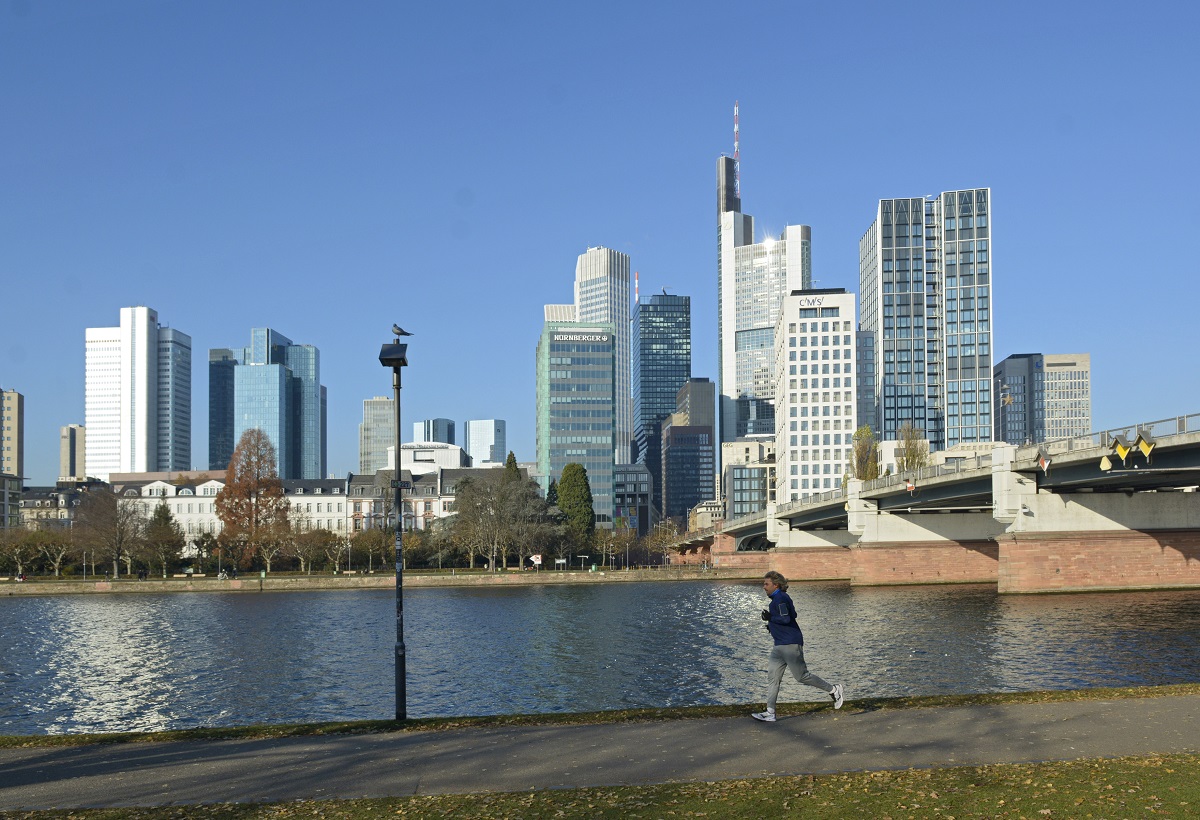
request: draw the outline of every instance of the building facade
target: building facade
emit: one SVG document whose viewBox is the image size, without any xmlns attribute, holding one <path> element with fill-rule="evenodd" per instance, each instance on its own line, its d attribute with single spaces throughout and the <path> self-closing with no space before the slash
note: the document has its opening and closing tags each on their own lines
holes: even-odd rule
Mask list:
<svg viewBox="0 0 1200 820">
<path fill-rule="evenodd" d="M 776 503 L 804 500 L 840 488 L 853 460 L 853 436 L 857 428 L 856 363 L 856 339 L 855 296 L 842 289 L 795 291 L 784 298 L 776 330 Z"/>
<path fill-rule="evenodd" d="M 613 531 L 628 530 L 640 536 L 646 535 L 658 519 L 651 506 L 652 477 L 647 464 L 637 463 L 628 465 L 615 465 L 613 474 L 614 516 Z"/>
<path fill-rule="evenodd" d="M 413 441 L 418 443 L 427 442 L 438 442 L 448 444 L 456 444 L 455 437 L 455 421 L 444 418 L 436 418 L 413 422 Z"/>
<path fill-rule="evenodd" d="M 633 426 L 630 355 L 630 257 L 626 254 L 604 247 L 592 247 L 577 258 L 574 289 L 577 322 L 608 325 L 612 328 L 614 353 L 613 435 L 615 463 L 630 464 Z"/>
<path fill-rule="evenodd" d="M 632 460 L 646 465 L 652 477 L 653 502 L 657 510 L 662 510 L 661 425 L 675 409 L 678 390 L 691 378 L 691 328 L 690 297 L 664 294 L 640 298 L 635 305 L 632 321 L 632 393 L 634 428 L 632 451 Z"/>
<path fill-rule="evenodd" d="M 1091 431 L 1090 372 L 1090 354 L 1013 354 L 997 364 L 993 372 L 993 392 L 996 404 L 993 415 L 995 422 L 994 440 L 1019 445 L 1088 435 Z"/>
<path fill-rule="evenodd" d="M 993 433 L 992 411 L 991 208 L 990 188 L 945 192 L 933 198 L 881 199 L 874 221 L 860 240 L 860 327 L 873 334 L 875 414 L 876 433 L 881 440 L 894 440 L 900 427 L 909 422 L 928 439 L 933 450 L 989 439 Z"/>
<path fill-rule="evenodd" d="M 60 461 L 59 480 L 80 482 L 86 480 L 86 460 L 85 456 L 86 436 L 86 428 L 80 425 L 71 424 L 60 428 Z"/>
<path fill-rule="evenodd" d="M 780 235 L 754 243 L 754 218 L 741 212 L 741 200 L 737 190 L 736 161 L 724 156 L 718 162 L 718 342 L 720 403 L 719 410 L 720 441 L 732 441 L 740 436 L 774 432 L 774 330 L 782 298 L 792 291 L 811 288 L 811 227 L 803 225 L 787 226 Z"/>
<path fill-rule="evenodd" d="M 388 447 L 394 448 L 396 441 L 395 400 L 382 396 L 363 401 L 363 420 L 359 427 L 359 473 L 372 474 L 388 466 Z"/>
<path fill-rule="evenodd" d="M 544 326 L 536 351 L 537 415 L 536 422 L 537 476 L 545 491 L 551 480 L 557 481 L 567 463 L 580 463 L 587 471 L 597 526 L 608 529 L 613 525 L 613 484 L 616 389 L 615 369 L 616 343 L 613 327 L 605 324 L 547 321 Z"/>
<path fill-rule="evenodd" d="M 0 474 L 7 474 L 24 478 L 24 396 L 15 390 L 0 390 Z"/>
<path fill-rule="evenodd" d="M 156 311 L 142 306 L 121 308 L 119 327 L 85 329 L 85 396 L 86 462 L 93 475 L 104 480 L 112 472 L 189 469 L 190 465 L 191 394 L 190 389 L 191 339 L 187 334 L 159 325 Z"/>
<path fill-rule="evenodd" d="M 727 520 L 759 513 L 776 500 L 776 474 L 775 435 L 758 434 L 722 444 L 723 485 Z"/>
<path fill-rule="evenodd" d="M 211 470 L 227 468 L 237 443 L 245 431 L 255 428 L 262 429 L 277 451 L 279 477 L 284 479 L 319 480 L 326 472 L 327 433 L 325 388 L 320 383 L 320 352 L 315 346 L 294 344 L 290 339 L 269 328 L 256 328 L 251 331 L 251 345 L 240 349 L 212 349 L 209 356 L 210 394 L 209 443 L 209 462 Z"/>
<path fill-rule="evenodd" d="M 472 466 L 480 466 L 487 463 L 504 463 L 507 458 L 506 421 L 498 419 L 467 420 L 464 425 L 464 448 L 471 459 Z"/>
</svg>

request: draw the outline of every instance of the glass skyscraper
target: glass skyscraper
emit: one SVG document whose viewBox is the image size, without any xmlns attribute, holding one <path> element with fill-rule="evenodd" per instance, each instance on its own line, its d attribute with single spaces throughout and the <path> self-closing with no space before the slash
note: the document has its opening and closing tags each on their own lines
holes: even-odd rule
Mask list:
<svg viewBox="0 0 1200 820">
<path fill-rule="evenodd" d="M 640 298 L 634 309 L 632 324 L 632 392 L 634 427 L 633 461 L 646 464 L 652 477 L 653 502 L 656 509 L 662 511 L 661 424 L 676 408 L 676 393 L 691 377 L 691 346 L 690 297 L 664 294 Z"/>
<path fill-rule="evenodd" d="M 537 474 L 548 486 L 550 480 L 558 480 L 566 464 L 579 463 L 587 470 L 597 526 L 608 529 L 613 527 L 613 499 L 616 337 L 611 325 L 576 322 L 546 321 L 537 347 L 536 360 L 537 413 L 536 420 Z"/>
<path fill-rule="evenodd" d="M 477 467 L 490 462 L 501 463 L 506 461 L 508 451 L 506 439 L 506 421 L 498 419 L 467 420 L 464 425 L 464 448 L 472 460 L 472 466 Z"/>
<path fill-rule="evenodd" d="M 718 162 L 718 341 L 720 408 L 720 439 L 723 443 L 749 434 L 774 434 L 774 329 L 783 297 L 792 291 L 811 288 L 811 228 L 804 225 L 788 226 L 778 238 L 769 237 L 755 244 L 753 216 L 741 213 L 741 201 L 736 188 L 735 160 L 724 156 Z"/>
<path fill-rule="evenodd" d="M 1090 376 L 1090 354 L 1012 354 L 996 365 L 993 374 L 995 404 L 995 440 L 1020 445 L 1066 438 L 1087 436 L 1091 431 Z"/>
<path fill-rule="evenodd" d="M 860 329 L 872 333 L 874 411 L 872 420 L 880 440 L 894 440 L 906 421 L 923 433 L 933 451 L 968 442 L 992 440 L 991 229 L 990 188 L 945 192 L 933 198 L 881 199 L 875 219 L 860 241 Z"/>
<path fill-rule="evenodd" d="M 244 349 L 210 349 L 210 469 L 226 469 L 237 442 L 247 429 L 262 429 L 277 450 L 279 477 L 287 479 L 319 479 L 326 471 L 326 389 L 320 385 L 320 358 L 318 349 L 310 345 L 297 345 L 281 334 L 268 328 L 256 328 L 251 330 L 251 344 Z"/>
<path fill-rule="evenodd" d="M 574 288 L 576 321 L 581 323 L 604 324 L 613 327 L 615 360 L 614 428 L 613 432 L 616 463 L 630 463 L 633 429 L 630 364 L 630 257 L 626 254 L 604 247 L 591 247 L 577 259 Z"/>
<path fill-rule="evenodd" d="M 363 420 L 359 428 L 359 473 L 372 475 L 381 469 L 387 469 L 387 448 L 395 446 L 395 399 L 384 397 L 376 397 L 363 401 Z"/>
</svg>

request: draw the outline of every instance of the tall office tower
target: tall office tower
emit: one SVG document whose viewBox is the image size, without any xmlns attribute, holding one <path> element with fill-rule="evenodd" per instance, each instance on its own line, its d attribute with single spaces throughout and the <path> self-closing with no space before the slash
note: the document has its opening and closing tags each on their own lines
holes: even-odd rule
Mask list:
<svg viewBox="0 0 1200 820">
<path fill-rule="evenodd" d="M 60 428 L 60 463 L 59 480 L 67 480 L 82 481 L 86 480 L 86 462 L 84 453 L 86 436 L 86 428 L 80 425 L 71 424 Z"/>
<path fill-rule="evenodd" d="M 363 401 L 363 420 L 359 428 L 359 474 L 373 475 L 379 470 L 387 468 L 387 452 L 389 447 L 394 447 L 396 434 L 395 403 L 394 399 L 385 397 L 377 397 Z"/>
<path fill-rule="evenodd" d="M 24 479 L 24 396 L 15 390 L 0 390 L 0 472 Z"/>
<path fill-rule="evenodd" d="M 567 463 L 581 463 L 588 474 L 597 526 L 609 530 L 613 525 L 613 497 L 615 390 L 615 334 L 611 325 L 573 322 L 546 321 L 536 350 L 536 432 L 537 476 L 547 487 L 551 479 L 557 481 Z"/>
<path fill-rule="evenodd" d="M 820 289 L 794 292 L 784 299 L 776 331 L 776 496 L 777 504 L 806 499 L 839 488 L 853 460 L 853 436 L 857 428 L 856 351 L 855 296 L 842 289 Z"/>
<path fill-rule="evenodd" d="M 907 422 L 921 431 L 934 451 L 966 442 L 989 441 L 992 435 L 991 353 L 990 188 L 946 192 L 932 198 L 882 199 L 876 217 L 860 241 L 860 329 L 873 333 L 875 422 L 880 440 L 896 440 L 898 429 Z"/>
<path fill-rule="evenodd" d="M 508 451 L 506 439 L 506 421 L 497 419 L 487 419 L 483 420 L 467 420 L 464 426 L 464 448 L 472 460 L 472 465 L 478 467 L 485 463 L 501 463 L 506 461 Z"/>
<path fill-rule="evenodd" d="M 632 453 L 633 461 L 647 465 L 652 478 L 652 502 L 657 510 L 662 510 L 661 444 L 661 424 L 676 408 L 676 393 L 691 376 L 691 348 L 690 297 L 664 294 L 640 298 L 634 308 L 632 323 L 632 391 L 634 430 Z"/>
<path fill-rule="evenodd" d="M 249 347 L 239 349 L 211 349 L 209 357 L 210 383 L 209 409 L 210 469 L 225 469 L 240 438 L 247 429 L 262 429 L 277 451 L 279 477 L 286 479 L 318 479 L 324 475 L 326 463 L 326 392 L 320 381 L 320 351 L 312 345 L 298 345 L 270 328 L 253 328 Z"/>
<path fill-rule="evenodd" d="M 686 520 L 689 511 L 698 504 L 715 498 L 716 451 L 715 447 L 716 419 L 716 386 L 706 378 L 687 379 L 676 393 L 675 410 L 661 423 L 661 448 L 660 465 L 662 488 L 662 517 Z"/>
<path fill-rule="evenodd" d="M 592 247 L 578 257 L 574 287 L 576 314 L 575 321 L 582 323 L 611 325 L 615 330 L 615 383 L 614 440 L 616 463 L 630 464 L 633 423 L 630 366 L 630 259 L 627 254 L 601 247 Z"/>
<path fill-rule="evenodd" d="M 106 481 L 110 473 L 186 470 L 190 468 L 190 384 L 191 338 L 186 334 L 159 325 L 155 310 L 140 306 L 121 309 L 119 327 L 86 329 L 85 401 L 86 463 L 92 475 Z"/>
<path fill-rule="evenodd" d="M 996 404 L 994 411 L 995 425 L 994 440 L 1019 445 L 1088 435 L 1091 431 L 1090 380 L 1090 354 L 1013 354 L 994 366 L 993 373 L 993 392 Z"/>
<path fill-rule="evenodd" d="M 804 225 L 788 226 L 778 238 L 769 237 L 758 243 L 753 243 L 754 223 L 752 216 L 741 213 L 741 200 L 737 191 L 736 160 L 723 156 L 718 162 L 718 339 L 720 406 L 719 411 L 720 441 L 732 441 L 741 436 L 774 432 L 774 329 L 782 298 L 791 291 L 811 288 L 811 228 Z"/>
<path fill-rule="evenodd" d="M 449 444 L 455 444 L 455 424 L 453 420 L 442 418 L 434 418 L 413 423 L 413 439 L 414 443 L 437 442 Z"/>
</svg>

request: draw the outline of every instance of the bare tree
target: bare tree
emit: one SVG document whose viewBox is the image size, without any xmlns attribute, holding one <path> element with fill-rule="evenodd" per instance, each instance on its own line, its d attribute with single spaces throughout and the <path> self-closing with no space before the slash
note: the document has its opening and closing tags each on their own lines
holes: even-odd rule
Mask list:
<svg viewBox="0 0 1200 820">
<path fill-rule="evenodd" d="M 327 541 L 333 535 L 329 530 L 319 529 L 294 533 L 289 545 L 289 552 L 291 556 L 297 559 L 301 572 L 311 575 L 315 561 L 324 551 Z"/>
<path fill-rule="evenodd" d="M 144 537 L 147 521 L 140 502 L 122 502 L 112 490 L 106 487 L 98 487 L 90 490 L 82 499 L 76 518 L 75 531 L 78 542 L 89 547 L 102 555 L 105 561 L 112 560 L 114 579 L 120 575 L 120 562 L 124 561 L 129 568 L 134 553 L 140 546 Z"/>
<path fill-rule="evenodd" d="M 70 530 L 57 528 L 38 532 L 39 537 L 36 544 L 38 551 L 53 570 L 55 576 L 61 576 L 61 569 L 64 562 L 74 549 L 74 540 Z"/>
<path fill-rule="evenodd" d="M 17 575 L 23 574 L 27 564 L 32 562 L 33 558 L 38 552 L 36 541 L 33 537 L 35 533 L 23 528 L 0 529 L 0 561 L 12 564 Z"/>
<path fill-rule="evenodd" d="M 917 429 L 910 422 L 905 422 L 897 432 L 898 447 L 896 453 L 897 473 L 903 473 L 920 469 L 929 465 L 929 451 L 928 444 L 924 438 L 924 431 Z"/>
</svg>

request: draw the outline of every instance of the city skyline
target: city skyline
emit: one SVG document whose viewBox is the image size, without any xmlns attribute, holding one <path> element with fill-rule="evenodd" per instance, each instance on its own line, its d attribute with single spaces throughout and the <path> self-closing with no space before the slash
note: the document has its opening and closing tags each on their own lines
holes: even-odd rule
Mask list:
<svg viewBox="0 0 1200 820">
<path fill-rule="evenodd" d="M 0 19 L 0 69 L 23 80 L 0 89 L 14 125 L 0 167 L 9 230 L 0 264 L 11 323 L 0 351 L 0 384 L 25 396 L 25 470 L 32 485 L 56 479 L 60 427 L 84 422 L 84 328 L 108 326 L 121 306 L 148 305 L 192 336 L 195 351 L 226 345 L 250 327 L 279 326 L 320 348 L 329 401 L 329 473 L 354 471 L 363 401 L 391 389 L 374 355 L 394 321 L 411 330 L 402 417 L 507 418 L 509 448 L 524 462 L 534 455 L 534 377 L 529 361 L 541 328 L 540 305 L 565 296 L 572 263 L 588 247 L 600 245 L 628 254 L 644 288 L 692 297 L 694 375 L 718 380 L 711 171 L 718 156 L 733 152 L 732 104 L 740 100 L 740 195 L 758 219 L 756 241 L 799 223 L 813 226 L 813 287 L 858 290 L 858 242 L 882 199 L 988 186 L 1003 218 L 992 360 L 1029 350 L 1085 351 L 1091 355 L 1093 428 L 1193 412 L 1200 403 L 1194 380 L 1179 379 L 1151 343 L 1186 349 L 1192 267 L 1164 250 L 1189 229 L 1185 194 L 1200 169 L 1187 142 L 1197 107 L 1162 79 L 1195 76 L 1200 59 L 1186 38 L 1200 11 L 1182 3 L 1134 20 L 1081 3 L 1028 10 L 940 9 L 763 8 L 767 20 L 732 72 L 707 46 L 723 37 L 727 16 L 716 3 L 686 18 L 618 2 L 593 17 L 581 42 L 576 10 L 539 4 L 457 20 L 445 9 L 365 4 L 354 14 L 316 5 L 299 14 L 271 1 L 217 15 L 198 3 L 160 5 L 124 0 L 106 6 L 18 4 Z M 934 60 L 923 56 L 903 74 L 903 42 L 950 45 L 973 57 L 928 79 L 929 119 L 970 139 L 902 139 L 913 127 L 920 81 Z M 193 378 L 192 467 L 205 462 L 207 373 L 199 366 Z M 1155 208 L 1122 208 L 1118 232 L 1077 202 L 1151 201 Z M 1112 305 L 1152 299 L 1153 334 L 1132 330 L 1140 315 Z M 879 78 L 912 76 L 911 93 L 879 90 Z M 873 102 L 868 121 L 857 115 L 862 100 Z"/>
</svg>

